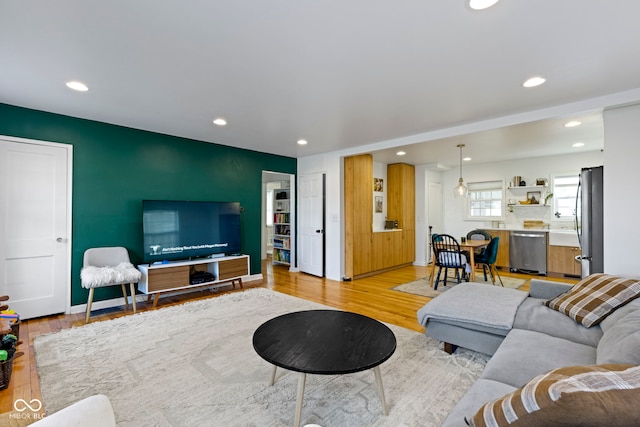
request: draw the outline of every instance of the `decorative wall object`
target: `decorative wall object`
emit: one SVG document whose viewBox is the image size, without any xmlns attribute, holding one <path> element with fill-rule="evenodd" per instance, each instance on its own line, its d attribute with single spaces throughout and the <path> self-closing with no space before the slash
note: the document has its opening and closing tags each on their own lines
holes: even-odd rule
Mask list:
<svg viewBox="0 0 640 427">
<path fill-rule="evenodd" d="M 383 212 L 383 197 L 381 196 L 375 196 L 375 212 L 379 213 Z"/>
<path fill-rule="evenodd" d="M 531 192 L 527 192 L 527 199 L 530 203 L 528 204 L 539 204 L 541 199 L 541 192 L 537 191 L 533 191 Z"/>
<path fill-rule="evenodd" d="M 374 191 L 377 192 L 383 192 L 383 179 L 381 178 L 374 178 L 373 181 Z"/>
</svg>

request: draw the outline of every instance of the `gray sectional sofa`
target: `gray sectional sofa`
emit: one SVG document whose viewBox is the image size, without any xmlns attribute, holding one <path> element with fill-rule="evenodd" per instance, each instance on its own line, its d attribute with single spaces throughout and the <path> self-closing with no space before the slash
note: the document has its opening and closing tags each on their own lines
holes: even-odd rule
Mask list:
<svg viewBox="0 0 640 427">
<path fill-rule="evenodd" d="M 568 291 L 573 285 L 544 280 L 532 279 L 529 293 L 476 283 L 461 284 L 437 297 L 418 311 L 418 320 L 425 328 L 426 335 L 445 342 L 445 349 L 455 350 L 456 345 L 492 355 L 480 379 L 471 387 L 446 418 L 443 426 L 464 426 L 485 403 L 513 392 L 537 376 L 557 368 L 580 365 L 625 364 L 640 365 L 640 299 L 634 299 L 614 311 L 598 324 L 587 328 L 566 315 L 543 305 L 544 301 Z"/>
</svg>

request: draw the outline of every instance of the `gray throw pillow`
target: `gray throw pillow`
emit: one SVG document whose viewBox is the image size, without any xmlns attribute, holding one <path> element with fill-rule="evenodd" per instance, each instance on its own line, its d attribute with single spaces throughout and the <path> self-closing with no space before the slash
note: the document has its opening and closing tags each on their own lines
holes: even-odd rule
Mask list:
<svg viewBox="0 0 640 427">
<path fill-rule="evenodd" d="M 616 310 L 600 322 L 601 327 L 603 332 L 605 332 L 612 327 L 620 320 L 623 319 L 631 313 L 636 311 L 640 312 L 640 298 L 636 298 L 636 299 L 621 307 Z"/>
<path fill-rule="evenodd" d="M 620 319 L 604 333 L 598 344 L 596 360 L 598 364 L 631 364 L 640 365 L 640 311 L 634 311 Z"/>
</svg>

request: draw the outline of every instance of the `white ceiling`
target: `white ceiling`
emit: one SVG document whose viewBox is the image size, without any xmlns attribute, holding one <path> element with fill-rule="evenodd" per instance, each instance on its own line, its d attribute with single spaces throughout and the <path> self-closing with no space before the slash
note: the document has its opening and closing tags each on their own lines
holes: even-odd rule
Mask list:
<svg viewBox="0 0 640 427">
<path fill-rule="evenodd" d="M 640 3 L 636 0 L 535 0 L 504 0 L 486 11 L 471 11 L 462 0 L 431 1 L 427 0 L 315 0 L 226 1 L 216 0 L 119 0 L 103 1 L 71 0 L 0 0 L 0 102 L 4 103 L 258 151 L 298 157 L 395 140 L 436 131 L 622 93 L 639 93 L 640 83 Z M 601 108 L 609 105 L 600 105 L 588 114 L 576 137 L 554 121 L 480 132 L 465 139 L 465 153 L 479 161 L 574 151 L 567 142 L 583 140 L 586 149 L 602 148 Z M 405 162 L 458 164 L 457 139 L 417 145 L 418 136 L 406 150 Z M 534 75 L 546 76 L 547 83 L 537 88 L 524 89 L 521 82 Z M 80 94 L 64 87 L 68 80 L 79 80 L 89 85 L 90 91 Z M 229 124 L 220 128 L 210 123 L 217 116 L 225 117 Z M 310 142 L 301 148 L 295 142 L 302 137 Z M 384 159 L 385 153 L 375 153 L 375 159 Z"/>
</svg>

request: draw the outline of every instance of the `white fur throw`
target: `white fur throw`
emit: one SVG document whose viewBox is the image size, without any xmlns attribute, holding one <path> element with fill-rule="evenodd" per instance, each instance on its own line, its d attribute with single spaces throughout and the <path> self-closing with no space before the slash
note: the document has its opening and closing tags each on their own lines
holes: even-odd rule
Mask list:
<svg viewBox="0 0 640 427">
<path fill-rule="evenodd" d="M 89 289 L 99 287 L 130 283 L 135 283 L 139 281 L 141 277 L 141 272 L 134 267 L 131 263 L 123 262 L 114 267 L 101 267 L 89 266 L 82 268 L 80 276 L 81 278 L 82 287 Z"/>
</svg>

